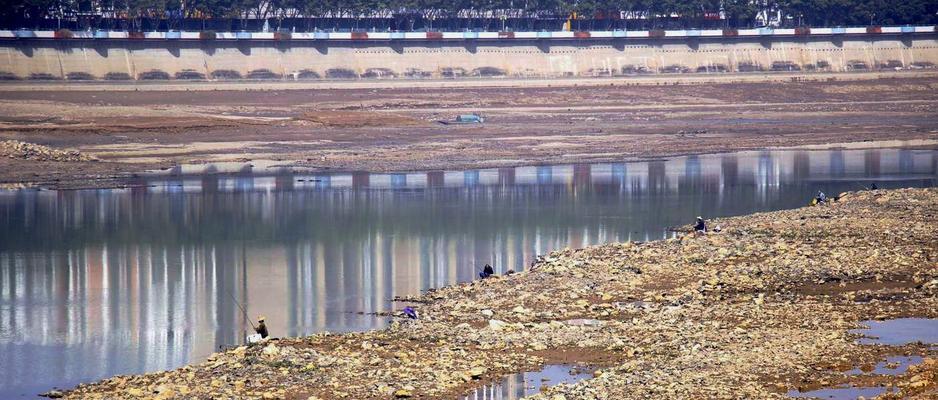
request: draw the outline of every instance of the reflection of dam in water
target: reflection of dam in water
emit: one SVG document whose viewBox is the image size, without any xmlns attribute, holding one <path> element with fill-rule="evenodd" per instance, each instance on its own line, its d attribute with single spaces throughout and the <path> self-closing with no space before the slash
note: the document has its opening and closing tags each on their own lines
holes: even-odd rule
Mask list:
<svg viewBox="0 0 938 400">
<path fill-rule="evenodd" d="M 834 194 L 877 182 L 880 187 L 933 186 L 938 178 L 938 152 L 930 150 L 845 150 L 837 151 L 782 151 L 684 157 L 649 162 L 390 174 L 273 174 L 271 169 L 212 175 L 168 175 L 143 178 L 144 186 L 127 189 L 72 191 L 0 191 L 0 358 L 8 361 L 0 369 L 0 398 L 120 374 L 171 368 L 202 358 L 220 346 L 238 343 L 250 328 L 231 298 L 237 298 L 252 315 L 265 314 L 274 335 L 301 335 L 323 330 L 340 331 L 381 327 L 386 320 L 365 314 L 391 308 L 390 298 L 474 278 L 478 266 L 490 261 L 499 272 L 524 269 L 536 256 L 558 248 L 583 246 L 611 241 L 656 239 L 668 236 L 668 226 L 690 223 L 694 216 L 735 215 L 804 205 L 818 189 Z"/>
<path fill-rule="evenodd" d="M 266 166 L 256 170 L 250 163 L 227 163 L 224 168 L 211 164 L 206 166 L 192 165 L 170 169 L 138 184 L 148 192 L 194 192 L 315 189 L 357 189 L 362 188 L 389 189 L 523 185 L 556 185 L 609 184 L 619 186 L 620 192 L 639 194 L 643 192 L 673 191 L 700 183 L 715 185 L 709 189 L 735 184 L 776 185 L 809 177 L 813 179 L 831 179 L 848 178 L 860 182 L 868 178 L 880 180 L 889 177 L 882 174 L 916 174 L 933 175 L 937 167 L 932 152 L 907 149 L 851 150 L 751 152 L 744 155 L 688 156 L 658 161 L 627 163 L 586 164 L 501 168 L 461 171 L 437 171 L 406 173 L 337 173 L 311 174 L 293 173 L 288 167 Z"/>
</svg>

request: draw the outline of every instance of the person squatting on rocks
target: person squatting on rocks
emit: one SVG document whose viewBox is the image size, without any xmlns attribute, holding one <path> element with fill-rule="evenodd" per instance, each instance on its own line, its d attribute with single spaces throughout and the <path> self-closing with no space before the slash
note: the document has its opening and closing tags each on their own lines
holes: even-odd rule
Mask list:
<svg viewBox="0 0 938 400">
<path fill-rule="evenodd" d="M 410 319 L 414 319 L 414 320 L 418 319 L 418 315 L 416 311 L 411 307 L 407 306 L 409 307 L 405 307 L 402 311 L 403 314 Z"/>
<path fill-rule="evenodd" d="M 258 325 L 255 329 L 256 333 L 260 335 L 262 339 L 266 339 L 269 335 L 268 330 L 265 323 L 265 317 L 263 316 L 259 316 L 258 319 Z"/>
<path fill-rule="evenodd" d="M 819 190 L 818 193 L 815 198 L 814 201 L 815 204 L 821 204 L 827 201 L 827 197 L 825 193 L 824 192 Z"/>
<path fill-rule="evenodd" d="M 695 234 L 696 233 L 706 233 L 707 231 L 706 224 L 704 220 L 700 215 L 696 219 L 696 223 L 694 227 Z"/>
<path fill-rule="evenodd" d="M 486 264 L 483 269 L 484 270 L 479 273 L 480 278 L 483 279 L 487 278 L 494 275 L 494 270 L 491 265 L 487 264 Z"/>
</svg>

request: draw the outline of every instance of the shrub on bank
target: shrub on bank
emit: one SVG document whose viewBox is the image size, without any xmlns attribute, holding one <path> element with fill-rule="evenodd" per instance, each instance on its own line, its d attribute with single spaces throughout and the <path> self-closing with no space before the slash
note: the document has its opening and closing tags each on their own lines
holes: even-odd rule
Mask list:
<svg viewBox="0 0 938 400">
<path fill-rule="evenodd" d="M 746 61 L 748 62 L 743 62 L 738 64 L 737 68 L 738 72 L 759 72 L 764 70 L 761 65 L 756 63 Z"/>
<path fill-rule="evenodd" d="M 89 73 L 85 72 L 69 72 L 66 76 L 66 80 L 80 81 L 95 80 L 96 78 L 95 76 Z"/>
<path fill-rule="evenodd" d="M 628 64 L 630 65 L 624 65 L 621 69 L 621 73 L 627 75 L 642 74 L 646 74 L 650 72 L 647 67 L 643 66 L 639 66 Z"/>
<path fill-rule="evenodd" d="M 504 76 L 508 73 L 504 70 L 499 68 L 488 66 L 480 67 L 473 70 L 471 74 L 472 76 L 487 77 Z"/>
<path fill-rule="evenodd" d="M 132 80 L 132 78 L 129 74 L 122 72 L 108 72 L 104 77 L 105 80 L 116 81 L 128 80 Z"/>
<path fill-rule="evenodd" d="M 865 70 L 869 69 L 867 64 L 863 61 L 859 60 L 849 60 L 846 65 L 848 70 Z"/>
<path fill-rule="evenodd" d="M 210 73 L 212 79 L 220 79 L 224 80 L 235 79 L 240 79 L 242 75 L 238 72 L 233 70 L 224 69 L 219 70 L 215 70 Z"/>
<path fill-rule="evenodd" d="M 711 64 L 709 65 L 702 65 L 697 68 L 696 72 L 700 73 L 723 72 L 728 72 L 728 68 L 722 64 Z"/>
<path fill-rule="evenodd" d="M 265 80 L 276 79 L 282 79 L 282 75 L 275 73 L 268 69 L 257 69 L 249 72 L 247 76 L 248 79 L 261 79 Z"/>
<path fill-rule="evenodd" d="M 317 72 L 309 69 L 305 69 L 298 71 L 295 75 L 297 79 L 320 79 L 321 75 Z"/>
<path fill-rule="evenodd" d="M 393 78 L 398 75 L 388 68 L 369 68 L 360 76 L 363 78 L 379 79 L 384 78 Z"/>
<path fill-rule="evenodd" d="M 327 70 L 325 74 L 326 78 L 337 79 L 355 79 L 359 77 L 357 73 L 351 69 L 343 68 L 332 68 Z"/>
<path fill-rule="evenodd" d="M 139 80 L 167 80 L 171 79 L 170 75 L 166 71 L 158 70 L 154 69 L 154 70 L 147 71 L 139 74 L 138 77 Z"/>
<path fill-rule="evenodd" d="M 776 61 L 772 63 L 771 70 L 774 71 L 800 71 L 801 67 L 791 61 Z"/>
<path fill-rule="evenodd" d="M 58 76 L 53 75 L 48 73 L 33 73 L 29 75 L 28 79 L 31 80 L 59 80 L 62 79 Z"/>
<path fill-rule="evenodd" d="M 459 67 L 445 67 L 440 69 L 440 75 L 445 78 L 452 78 L 461 77 L 466 75 L 466 69 Z"/>
<path fill-rule="evenodd" d="M 175 74 L 175 79 L 180 80 L 205 80 L 205 75 L 197 71 L 190 69 L 185 69 L 180 71 Z"/>
<path fill-rule="evenodd" d="M 880 64 L 880 68 L 888 69 L 892 69 L 903 68 L 904 66 L 903 62 L 899 60 L 889 60 Z"/>
<path fill-rule="evenodd" d="M 607 68 L 592 68 L 587 71 L 586 76 L 592 76 L 596 77 L 601 76 L 613 76 L 615 71 L 611 69 Z"/>
<path fill-rule="evenodd" d="M 660 71 L 662 73 L 685 73 L 689 72 L 689 68 L 685 66 L 677 64 L 671 64 L 673 65 L 666 66 L 661 68 Z"/>
<path fill-rule="evenodd" d="M 428 78 L 432 76 L 431 72 L 415 68 L 408 68 L 403 75 L 408 78 Z"/>
</svg>

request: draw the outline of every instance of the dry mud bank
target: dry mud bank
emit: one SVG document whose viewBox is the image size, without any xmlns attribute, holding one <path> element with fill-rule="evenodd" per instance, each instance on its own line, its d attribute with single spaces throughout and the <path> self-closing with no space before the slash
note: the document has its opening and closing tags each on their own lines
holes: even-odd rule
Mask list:
<svg viewBox="0 0 938 400">
<path fill-rule="evenodd" d="M 864 320 L 906 317 L 938 318 L 938 189 L 907 189 L 851 193 L 828 205 L 716 220 L 722 232 L 643 243 L 622 243 L 549 253 L 522 273 L 443 288 L 411 299 L 421 316 L 419 320 L 396 319 L 387 330 L 283 339 L 217 353 L 202 363 L 167 372 L 112 378 L 65 392 L 68 398 L 350 398 L 451 398 L 508 373 L 534 369 L 543 363 L 582 362 L 600 367 L 592 379 L 548 389 L 539 399 L 739 398 L 783 398 L 788 390 L 848 385 L 896 387 L 895 397 L 936 398 L 936 350 L 918 342 L 899 346 L 858 344 L 856 330 Z M 902 376 L 850 375 L 843 373 L 858 366 L 866 369 L 889 355 L 920 355 L 927 361 Z"/>
<path fill-rule="evenodd" d="M 716 78 L 672 77 L 651 81 L 622 79 L 540 81 L 540 86 L 524 81 L 488 82 L 490 86 L 402 86 L 375 87 L 337 86 L 324 88 L 254 83 L 159 86 L 146 86 L 146 90 L 127 91 L 125 86 L 55 86 L 40 90 L 0 85 L 0 141 L 11 140 L 76 152 L 98 161 L 35 159 L 0 153 L 0 184 L 61 188 L 122 186 L 134 173 L 181 164 L 260 160 L 317 171 L 367 171 L 372 172 L 488 168 L 551 164 L 619 162 L 637 159 L 779 147 L 852 142 L 938 140 L 938 76 L 935 72 L 822 76 L 790 76 L 786 79 L 748 80 L 749 76 Z M 446 125 L 439 123 L 475 111 L 487 117 L 484 125 Z"/>
</svg>

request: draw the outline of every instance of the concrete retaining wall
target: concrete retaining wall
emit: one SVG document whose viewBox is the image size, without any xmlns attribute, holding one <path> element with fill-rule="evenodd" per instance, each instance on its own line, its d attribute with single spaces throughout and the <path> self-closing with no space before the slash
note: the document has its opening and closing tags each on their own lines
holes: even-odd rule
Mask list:
<svg viewBox="0 0 938 400">
<path fill-rule="evenodd" d="M 0 39 L 0 79 L 296 79 L 358 79 L 510 76 L 521 77 L 600 76 L 654 73 L 708 73 L 803 70 L 838 71 L 908 68 L 934 68 L 938 63 L 938 34 L 930 32 L 907 34 L 873 34 L 773 37 L 722 37 L 602 38 L 547 40 L 514 38 L 505 40 L 432 40 L 416 38 L 409 40 L 307 40 L 174 40 L 80 39 L 54 40 L 35 38 Z"/>
</svg>

